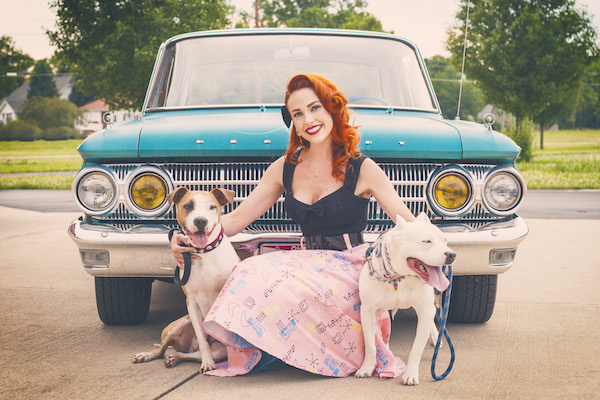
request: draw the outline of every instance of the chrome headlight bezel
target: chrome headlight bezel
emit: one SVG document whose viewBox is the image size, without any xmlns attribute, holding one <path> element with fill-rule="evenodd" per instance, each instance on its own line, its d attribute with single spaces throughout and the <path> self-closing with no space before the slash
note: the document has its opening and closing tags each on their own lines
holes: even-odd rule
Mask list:
<svg viewBox="0 0 600 400">
<path fill-rule="evenodd" d="M 99 216 L 109 214 L 117 206 L 119 195 L 119 189 L 118 180 L 115 174 L 112 170 L 102 166 L 95 166 L 93 167 L 86 167 L 79 171 L 73 182 L 71 190 L 74 198 L 78 206 L 83 210 L 85 214 L 93 216 Z M 92 209 L 81 200 L 79 192 L 80 185 L 84 179 L 89 177 L 93 174 L 99 174 L 104 175 L 112 186 L 113 196 L 108 205 L 100 209 Z"/>
<path fill-rule="evenodd" d="M 471 174 L 466 170 L 460 166 L 456 165 L 449 165 L 440 169 L 434 173 L 427 188 L 427 196 L 431 209 L 440 216 L 445 217 L 456 217 L 466 213 L 472 208 L 475 200 L 475 186 Z M 459 208 L 453 210 L 445 207 L 438 203 L 435 194 L 435 190 L 437 185 L 441 179 L 451 175 L 458 176 L 465 180 L 469 192 L 465 203 Z"/>
<path fill-rule="evenodd" d="M 153 165 L 142 165 L 129 173 L 124 186 L 126 193 L 124 197 L 126 205 L 132 212 L 142 217 L 155 217 L 164 214 L 169 209 L 170 205 L 166 197 L 166 196 L 175 189 L 171 178 L 163 169 Z M 133 183 L 139 178 L 148 175 L 152 175 L 159 178 L 163 182 L 165 189 L 165 199 L 159 206 L 151 210 L 143 209 L 136 204 L 132 197 L 132 192 L 131 192 Z"/>
<path fill-rule="evenodd" d="M 520 173 L 512 166 L 499 166 L 489 171 L 483 182 L 481 195 L 483 203 L 489 212 L 498 216 L 506 216 L 514 214 L 521 205 L 526 193 L 526 184 Z M 488 187 L 493 181 L 493 180 L 500 176 L 508 176 L 514 181 L 517 192 L 517 199 L 513 204 L 508 207 L 501 208 L 497 208 L 492 205 L 494 203 L 490 200 L 489 195 Z"/>
</svg>

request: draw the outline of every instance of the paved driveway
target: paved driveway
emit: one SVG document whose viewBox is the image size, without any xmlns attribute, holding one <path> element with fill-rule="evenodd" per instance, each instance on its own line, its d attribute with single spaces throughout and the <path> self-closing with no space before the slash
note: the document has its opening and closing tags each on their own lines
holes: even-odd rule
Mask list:
<svg viewBox="0 0 600 400">
<path fill-rule="evenodd" d="M 598 332 L 600 328 L 600 271 L 595 251 L 600 230 L 600 220 L 527 219 L 531 232 L 520 248 L 515 267 L 500 277 L 496 309 L 491 320 L 483 325 L 450 325 L 449 329 L 457 350 L 457 359 L 453 371 L 444 381 L 434 382 L 428 372 L 432 349 L 426 348 L 421 366 L 421 384 L 416 387 L 404 387 L 399 379 L 392 380 L 341 378 L 324 378 L 290 368 L 235 378 L 221 378 L 198 375 L 198 364 L 184 364 L 168 370 L 160 361 L 143 364 L 131 364 L 133 353 L 151 349 L 166 324 L 185 313 L 185 300 L 179 288 L 163 283 L 155 282 L 149 319 L 143 325 L 130 327 L 108 327 L 99 322 L 96 311 L 93 280 L 81 267 L 76 247 L 67 236 L 66 227 L 79 213 L 45 213 L 0 207 L 0 275 L 0 341 L 0 398 L 148 399 L 162 397 L 169 399 L 269 399 L 274 398 L 315 399 L 574 399 L 597 398 L 600 388 Z M 413 340 L 416 321 L 412 312 L 402 312 L 394 322 L 391 347 L 395 354 L 406 360 Z M 444 350 L 439 362 L 441 368 L 448 359 Z"/>
</svg>

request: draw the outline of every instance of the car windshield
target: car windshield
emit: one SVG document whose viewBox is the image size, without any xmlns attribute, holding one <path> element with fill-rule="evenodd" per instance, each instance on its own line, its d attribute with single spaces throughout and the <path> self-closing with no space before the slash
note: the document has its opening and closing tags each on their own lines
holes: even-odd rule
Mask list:
<svg viewBox="0 0 600 400">
<path fill-rule="evenodd" d="M 391 39 L 347 36 L 295 34 L 247 35 L 198 37 L 181 40 L 167 47 L 161 63 L 161 71 L 156 76 L 147 107 L 151 109 L 164 108 L 196 107 L 218 105 L 230 106 L 255 104 L 264 105 L 283 103 L 285 86 L 291 77 L 299 73 L 310 73 L 322 75 L 334 82 L 346 95 L 351 105 L 390 107 L 429 110 L 436 110 L 436 105 L 415 50 L 403 42 Z"/>
</svg>

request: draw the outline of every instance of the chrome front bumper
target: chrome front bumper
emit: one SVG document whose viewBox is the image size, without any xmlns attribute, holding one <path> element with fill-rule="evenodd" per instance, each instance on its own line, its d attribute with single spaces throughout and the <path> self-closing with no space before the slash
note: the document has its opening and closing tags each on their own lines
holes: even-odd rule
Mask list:
<svg viewBox="0 0 600 400">
<path fill-rule="evenodd" d="M 167 237 L 168 227 L 160 225 L 139 226 L 127 231 L 123 231 L 108 225 L 86 223 L 80 219 L 73 221 L 68 230 L 69 235 L 79 248 L 83 265 L 87 272 L 94 276 L 117 277 L 131 277 L 135 276 L 154 277 L 172 277 L 175 265 Z M 528 233 L 528 226 L 520 216 L 508 221 L 494 222 L 475 229 L 460 224 L 441 227 L 446 235 L 450 247 L 457 252 L 457 259 L 453 265 L 454 275 L 465 275 L 497 274 L 507 271 L 512 265 L 514 260 L 510 258 L 491 262 L 490 253 L 495 250 L 504 250 L 506 254 L 514 255 L 518 246 Z M 261 234 L 241 233 L 231 238 L 232 243 L 242 258 L 255 254 L 259 251 L 261 245 L 268 243 L 286 243 L 292 245 L 298 245 L 302 236 L 297 234 L 267 233 Z M 372 242 L 377 238 L 377 234 L 365 234 L 365 241 Z"/>
</svg>

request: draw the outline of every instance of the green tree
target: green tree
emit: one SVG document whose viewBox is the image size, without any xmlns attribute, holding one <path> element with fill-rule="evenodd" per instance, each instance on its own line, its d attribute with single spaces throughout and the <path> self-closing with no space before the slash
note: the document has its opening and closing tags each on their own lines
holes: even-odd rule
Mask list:
<svg viewBox="0 0 600 400">
<path fill-rule="evenodd" d="M 21 75 L 13 76 L 7 76 L 6 73 L 24 73 L 27 69 L 33 65 L 34 61 L 30 56 L 15 49 L 14 44 L 11 37 L 3 35 L 4 36 L 0 36 L 0 99 L 7 96 L 24 83 L 25 78 Z"/>
<path fill-rule="evenodd" d="M 525 116 L 532 119 L 542 127 L 549 122 L 548 116 L 554 117 L 567 112 L 576 100 L 571 88 L 577 85 L 585 68 L 597 55 L 596 34 L 586 13 L 577 9 L 574 0 L 477 0 L 471 8 L 467 45 L 466 73 L 477 81 L 487 101 L 516 116 L 516 135 L 526 134 L 522 127 Z M 460 65 L 463 51 L 464 28 L 467 7 L 465 3 L 457 15 L 458 25 L 450 29 L 446 46 L 452 55 L 452 61 L 456 66 Z"/>
<path fill-rule="evenodd" d="M 127 1 L 113 0 L 106 1 L 76 0 L 52 0 L 52 6 L 58 15 L 57 30 L 48 32 L 51 43 L 57 46 L 60 54 L 78 79 L 78 88 L 81 92 L 101 98 L 112 108 L 139 108 L 142 104 L 156 55 L 161 43 L 172 36 L 190 31 L 220 29 L 229 23 L 228 16 L 230 9 L 225 0 L 131 0 Z"/>
<path fill-rule="evenodd" d="M 369 31 L 383 31 L 381 22 L 370 13 L 363 11 L 367 5 L 367 1 L 359 0 L 260 0 L 260 7 L 262 11 L 261 21 L 263 26 L 274 27 L 286 26 L 291 27 L 310 27 L 368 30 Z"/>
<path fill-rule="evenodd" d="M 44 59 L 36 62 L 30 82 L 29 91 L 28 89 L 27 99 L 30 99 L 34 97 L 45 97 L 50 98 L 58 96 L 58 91 L 53 77 L 54 75 L 49 63 Z"/>
<path fill-rule="evenodd" d="M 83 115 L 83 111 L 79 110 L 77 106 L 67 99 L 39 97 L 37 96 L 26 101 L 22 106 L 19 115 L 20 119 L 33 124 L 43 129 L 66 127 L 72 128 L 79 118 Z"/>
<path fill-rule="evenodd" d="M 459 93 L 460 81 L 460 72 L 453 66 L 448 58 L 437 55 L 433 57 L 425 60 L 441 109 L 445 118 L 452 119 L 456 117 Z M 478 113 L 483 109 L 484 105 L 482 92 L 472 82 L 463 82 L 463 89 L 461 101 L 460 118 L 476 120 Z"/>
</svg>

